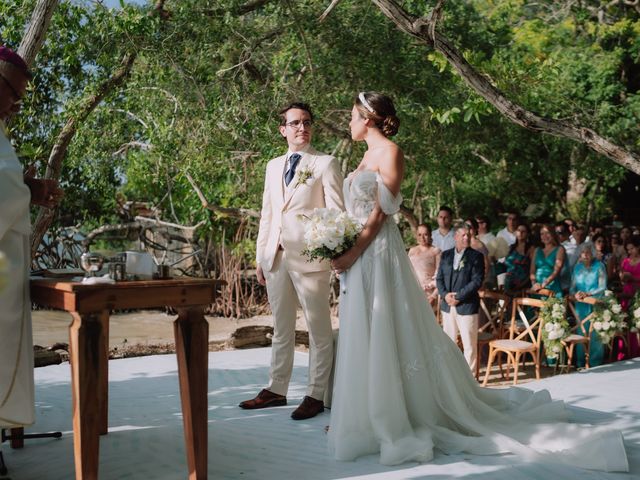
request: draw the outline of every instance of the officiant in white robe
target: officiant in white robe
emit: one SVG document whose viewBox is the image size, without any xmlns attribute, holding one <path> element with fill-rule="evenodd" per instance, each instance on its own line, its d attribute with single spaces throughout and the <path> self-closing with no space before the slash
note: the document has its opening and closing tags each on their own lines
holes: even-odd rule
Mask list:
<svg viewBox="0 0 640 480">
<path fill-rule="evenodd" d="M 0 133 L 0 219 L 0 249 L 6 257 L 8 265 L 7 271 L 8 277 L 0 293 L 0 354 L 3 358 L 0 362 L 0 427 L 4 428 L 28 425 L 34 422 L 33 350 L 31 324 L 28 275 L 30 258 L 29 236 L 30 232 L 29 212 L 30 192 L 23 180 L 22 168 L 3 129 Z"/>
<path fill-rule="evenodd" d="M 5 130 L 4 120 L 19 109 L 19 102 L 26 91 L 27 84 L 31 76 L 22 58 L 8 48 L 0 46 L 0 249 L 6 259 L 5 281 L 0 283 L 0 428 L 18 427 L 33 424 L 34 416 L 33 350 L 31 319 L 31 306 L 29 294 L 30 248 L 30 202 L 52 208 L 63 195 L 54 180 L 38 180 L 24 175 L 22 167 Z"/>
</svg>

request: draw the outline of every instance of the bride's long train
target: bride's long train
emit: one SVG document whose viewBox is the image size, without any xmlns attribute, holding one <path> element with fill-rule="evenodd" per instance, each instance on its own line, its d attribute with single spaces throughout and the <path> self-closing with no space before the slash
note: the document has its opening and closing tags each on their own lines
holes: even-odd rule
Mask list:
<svg viewBox="0 0 640 480">
<path fill-rule="evenodd" d="M 533 392 L 522 388 L 490 389 L 479 386 L 458 348 L 442 331 L 414 276 L 399 231 L 390 216 L 373 242 L 348 272 L 346 285 L 340 296 L 340 330 L 329 436 L 330 452 L 339 460 L 352 460 L 363 455 L 380 452 L 380 463 L 391 465 L 412 461 L 430 461 L 435 447 L 446 453 L 466 452 L 479 455 L 513 453 L 526 460 L 552 462 L 605 471 L 628 471 L 628 463 L 621 433 L 611 429 L 567 423 L 570 415 L 564 402 L 552 400 L 548 391 Z M 392 215 L 398 211 L 401 199 L 392 195 L 376 173 L 365 170 L 345 181 L 345 202 L 350 213 L 362 221 L 366 220 L 377 200 L 385 213 Z"/>
</svg>

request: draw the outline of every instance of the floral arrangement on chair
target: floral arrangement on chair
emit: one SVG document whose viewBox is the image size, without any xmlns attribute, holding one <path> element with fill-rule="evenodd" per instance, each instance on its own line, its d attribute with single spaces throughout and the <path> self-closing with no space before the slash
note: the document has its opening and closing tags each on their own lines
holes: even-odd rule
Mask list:
<svg viewBox="0 0 640 480">
<path fill-rule="evenodd" d="M 570 333 L 570 327 L 565 314 L 565 307 L 562 299 L 554 297 L 550 297 L 545 300 L 544 306 L 541 309 L 540 314 L 544 321 L 544 327 L 542 333 L 543 342 L 545 346 L 546 354 L 548 358 L 557 358 L 564 348 L 562 342 Z"/>
<path fill-rule="evenodd" d="M 629 318 L 628 320 L 630 325 L 631 331 L 636 333 L 640 331 L 640 289 L 635 294 L 630 303 L 629 310 Z"/>
<path fill-rule="evenodd" d="M 602 301 L 596 304 L 594 307 L 593 328 L 603 343 L 608 344 L 618 332 L 623 332 L 627 327 L 625 320 L 626 315 L 622 310 L 621 306 L 611 291 L 607 290 Z"/>
</svg>

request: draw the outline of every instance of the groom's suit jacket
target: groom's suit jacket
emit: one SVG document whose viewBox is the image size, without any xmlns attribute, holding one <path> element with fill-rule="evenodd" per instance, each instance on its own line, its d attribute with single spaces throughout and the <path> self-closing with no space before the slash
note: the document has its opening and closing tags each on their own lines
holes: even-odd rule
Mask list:
<svg viewBox="0 0 640 480">
<path fill-rule="evenodd" d="M 286 161 L 286 155 L 275 158 L 268 163 L 266 170 L 261 216 L 257 244 L 256 260 L 266 272 L 273 268 L 274 260 L 280 246 L 286 251 L 286 268 L 291 271 L 306 272 L 330 270 L 329 261 L 320 261 L 309 262 L 301 253 L 304 248 L 304 226 L 299 216 L 311 214 L 315 208 L 333 208 L 344 210 L 343 194 L 342 190 L 343 180 L 337 161 L 334 157 L 320 152 L 309 146 L 305 152 L 299 152 L 302 156 L 297 165 L 295 176 L 287 187 L 284 182 L 284 173 Z"/>
<path fill-rule="evenodd" d="M 443 251 L 436 278 L 436 283 L 441 299 L 441 310 L 448 313 L 451 309 L 445 300 L 446 293 L 456 292 L 456 297 L 460 302 L 456 307 L 457 313 L 461 315 L 470 315 L 478 313 L 479 307 L 479 298 L 478 291 L 482 285 L 484 277 L 484 261 L 483 254 L 469 247 L 465 249 L 458 269 L 454 271 L 453 264 L 455 248 Z"/>
</svg>

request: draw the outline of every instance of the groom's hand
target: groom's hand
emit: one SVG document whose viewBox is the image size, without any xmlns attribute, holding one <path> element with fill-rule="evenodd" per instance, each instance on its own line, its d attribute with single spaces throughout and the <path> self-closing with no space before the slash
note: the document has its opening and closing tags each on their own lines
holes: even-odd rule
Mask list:
<svg viewBox="0 0 640 480">
<path fill-rule="evenodd" d="M 456 293 L 454 292 L 450 292 L 445 295 L 445 299 L 446 303 L 450 306 L 456 306 L 459 302 L 456 298 Z"/>
<path fill-rule="evenodd" d="M 267 285 L 266 284 L 266 279 L 265 279 L 262 267 L 259 265 L 258 264 L 256 272 L 258 283 L 263 286 Z"/>
</svg>

